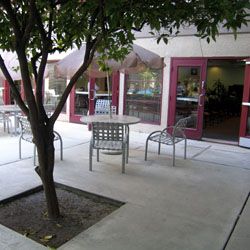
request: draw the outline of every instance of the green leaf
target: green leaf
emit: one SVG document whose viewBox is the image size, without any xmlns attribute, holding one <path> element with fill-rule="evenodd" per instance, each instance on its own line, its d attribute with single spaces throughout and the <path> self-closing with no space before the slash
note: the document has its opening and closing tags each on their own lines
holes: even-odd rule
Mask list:
<svg viewBox="0 0 250 250">
<path fill-rule="evenodd" d="M 163 40 L 166 45 L 168 44 L 168 38 L 167 37 L 163 37 Z"/>
<path fill-rule="evenodd" d="M 41 239 L 40 237 L 40 241 L 44 243 L 48 242 L 56 236 L 54 235 L 47 235 L 43 236 Z"/>
</svg>

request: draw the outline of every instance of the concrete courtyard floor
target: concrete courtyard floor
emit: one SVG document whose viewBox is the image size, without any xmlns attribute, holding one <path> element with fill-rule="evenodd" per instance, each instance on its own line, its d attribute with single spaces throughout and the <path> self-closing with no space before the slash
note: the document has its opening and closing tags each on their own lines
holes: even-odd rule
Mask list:
<svg viewBox="0 0 250 250">
<path fill-rule="evenodd" d="M 188 140 L 187 160 L 183 159 L 183 144 L 177 145 L 177 154 L 176 167 L 171 167 L 171 147 L 163 148 L 161 156 L 157 155 L 157 145 L 149 144 L 148 162 L 144 162 L 144 148 L 147 134 L 132 131 L 130 135 L 130 155 L 125 174 L 121 174 L 121 156 L 100 155 L 100 162 L 93 161 L 93 172 L 88 171 L 88 150 L 90 134 L 85 125 L 62 122 L 57 122 L 55 129 L 61 134 L 64 142 L 64 161 L 59 161 L 59 151 L 56 152 L 55 173 L 55 181 L 90 192 L 125 202 L 125 205 L 60 247 L 61 250 L 155 250 L 168 250 L 181 249 L 189 250 L 203 249 L 250 250 L 250 200 L 248 200 L 250 188 L 250 150 L 236 146 L 217 144 L 208 142 Z M 33 155 L 33 145 L 24 142 L 23 153 L 23 160 L 18 159 L 18 137 L 7 135 L 0 126 L 0 200 L 42 184 L 34 171 L 32 153 Z M 47 248 L 5 227 L 0 224 L 0 249 L 11 250 L 18 249 L 27 250 Z"/>
</svg>

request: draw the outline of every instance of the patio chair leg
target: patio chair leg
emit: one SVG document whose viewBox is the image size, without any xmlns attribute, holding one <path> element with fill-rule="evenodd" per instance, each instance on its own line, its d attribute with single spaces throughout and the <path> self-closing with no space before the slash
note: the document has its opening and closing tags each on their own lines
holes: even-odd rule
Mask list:
<svg viewBox="0 0 250 250">
<path fill-rule="evenodd" d="M 127 162 L 128 164 L 129 150 L 129 136 L 130 130 L 128 125 L 126 126 L 127 134 Z"/>
<path fill-rule="evenodd" d="M 36 165 L 36 145 L 34 143 L 34 151 L 33 156 L 34 158 L 33 159 L 33 163 L 35 167 Z"/>
<path fill-rule="evenodd" d="M 122 173 L 125 173 L 125 152 L 126 148 L 125 150 L 126 145 L 124 145 L 122 151 Z"/>
<path fill-rule="evenodd" d="M 97 149 L 97 162 L 99 162 L 99 149 Z"/>
<path fill-rule="evenodd" d="M 147 161 L 147 157 L 148 143 L 148 138 L 146 141 L 145 152 L 145 156 L 144 160 Z"/>
<path fill-rule="evenodd" d="M 7 122 L 8 124 L 8 133 L 12 133 L 13 129 L 12 126 L 12 122 L 10 118 L 9 117 Z M 15 134 L 16 136 L 16 133 Z"/>
<path fill-rule="evenodd" d="M 93 149 L 91 144 L 90 143 L 89 150 L 89 171 L 92 171 L 92 161 Z"/>
<path fill-rule="evenodd" d="M 184 153 L 184 159 L 186 159 L 186 153 L 187 149 L 186 151 L 187 147 L 187 140 L 185 139 Z"/>
<path fill-rule="evenodd" d="M 60 159 L 63 160 L 63 143 L 62 138 L 60 134 L 58 132 L 54 131 L 54 133 L 58 136 L 60 144 Z"/>
<path fill-rule="evenodd" d="M 19 141 L 19 159 L 21 159 L 21 142 L 22 138 L 20 136 Z"/>
<path fill-rule="evenodd" d="M 159 142 L 158 145 L 158 155 L 160 155 L 161 146 L 161 142 Z"/>
<path fill-rule="evenodd" d="M 63 159 L 63 143 L 61 137 L 60 139 L 60 155 L 62 161 Z"/>
<path fill-rule="evenodd" d="M 173 166 L 175 166 L 175 144 L 173 144 Z"/>
<path fill-rule="evenodd" d="M 126 163 L 128 164 L 129 150 L 128 146 L 127 144 L 126 153 Z"/>
<path fill-rule="evenodd" d="M 6 119 L 7 120 L 5 120 L 7 128 L 7 133 L 11 133 L 10 132 L 9 120 L 7 116 Z"/>
</svg>

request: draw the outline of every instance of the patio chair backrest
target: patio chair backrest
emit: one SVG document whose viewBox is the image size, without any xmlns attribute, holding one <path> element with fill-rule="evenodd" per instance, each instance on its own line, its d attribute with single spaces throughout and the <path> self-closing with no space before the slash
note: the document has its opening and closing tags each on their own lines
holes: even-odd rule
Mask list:
<svg viewBox="0 0 250 250">
<path fill-rule="evenodd" d="M 19 121 L 21 130 L 21 138 L 27 141 L 32 142 L 33 138 L 33 136 L 30 123 L 27 118 L 26 116 L 20 116 L 18 117 Z"/>
<path fill-rule="evenodd" d="M 172 136 L 175 137 L 185 137 L 185 128 L 187 127 L 188 121 L 192 118 L 190 117 L 186 117 L 181 119 L 175 124 L 174 128 L 173 126 L 173 131 Z"/>
<path fill-rule="evenodd" d="M 109 114 L 110 104 L 110 100 L 104 99 L 99 99 L 96 101 L 95 108 L 95 113 L 98 114 Z"/>
<path fill-rule="evenodd" d="M 95 121 L 92 125 L 93 133 L 93 142 L 98 141 L 123 141 L 124 139 L 124 128 L 123 124 L 115 123 L 96 122 Z"/>
<path fill-rule="evenodd" d="M 19 116 L 18 118 L 21 130 L 21 134 L 19 138 L 19 159 L 21 159 L 21 141 L 24 140 L 31 143 L 34 143 L 32 129 L 31 131 L 31 126 L 29 121 L 27 117 L 25 116 Z M 53 130 L 54 136 L 54 141 L 55 141 L 59 140 L 60 144 L 60 157 L 62 161 L 63 159 L 63 143 L 61 135 L 58 132 L 54 131 Z M 35 166 L 36 164 L 36 145 L 34 144 L 34 155 L 33 160 Z"/>
<path fill-rule="evenodd" d="M 106 99 L 97 99 L 95 106 L 95 114 L 109 114 L 110 112 L 110 104 L 111 106 L 111 112 L 112 114 L 116 114 L 116 106 L 111 105 L 111 101 Z"/>
<path fill-rule="evenodd" d="M 92 171 L 92 163 L 93 149 L 97 149 L 97 160 L 99 163 L 99 150 L 104 150 L 120 152 L 122 153 L 122 173 L 125 173 L 125 161 L 128 162 L 128 156 L 127 152 L 128 148 L 127 139 L 126 129 L 124 128 L 124 124 L 117 123 L 97 122 L 93 122 L 92 125 L 92 137 L 90 141 L 89 154 L 89 170 Z"/>
</svg>

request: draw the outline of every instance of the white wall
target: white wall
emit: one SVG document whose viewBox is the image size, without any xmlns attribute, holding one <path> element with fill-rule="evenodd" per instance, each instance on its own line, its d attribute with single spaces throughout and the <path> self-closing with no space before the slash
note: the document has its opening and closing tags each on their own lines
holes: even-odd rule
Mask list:
<svg viewBox="0 0 250 250">
<path fill-rule="evenodd" d="M 169 43 L 167 45 L 161 41 L 158 45 L 155 38 L 137 39 L 135 43 L 143 47 L 156 53 L 162 57 L 215 57 L 250 56 L 250 33 L 246 33 L 244 34 L 238 34 L 236 41 L 233 35 L 227 34 L 221 35 L 217 38 L 216 42 L 212 41 L 208 44 L 206 41 L 193 36 L 180 36 L 169 39 Z"/>
<path fill-rule="evenodd" d="M 232 34 L 223 34 L 218 37 L 216 42 L 212 41 L 208 44 L 206 40 L 202 40 L 196 37 L 187 35 L 170 38 L 168 45 L 162 42 L 158 45 L 155 38 L 138 38 L 135 43 L 155 53 L 164 58 L 165 66 L 163 74 L 162 104 L 161 119 L 161 125 L 142 124 L 138 124 L 131 126 L 131 129 L 136 131 L 149 132 L 163 128 L 167 125 L 169 88 L 170 80 L 170 63 L 171 57 L 250 57 L 250 33 L 242 33 L 237 35 L 237 41 Z M 119 112 L 121 115 L 123 111 L 124 79 L 124 75 L 121 73 L 120 80 Z M 69 101 L 67 101 L 67 115 L 60 115 L 60 120 L 69 120 Z"/>
</svg>

